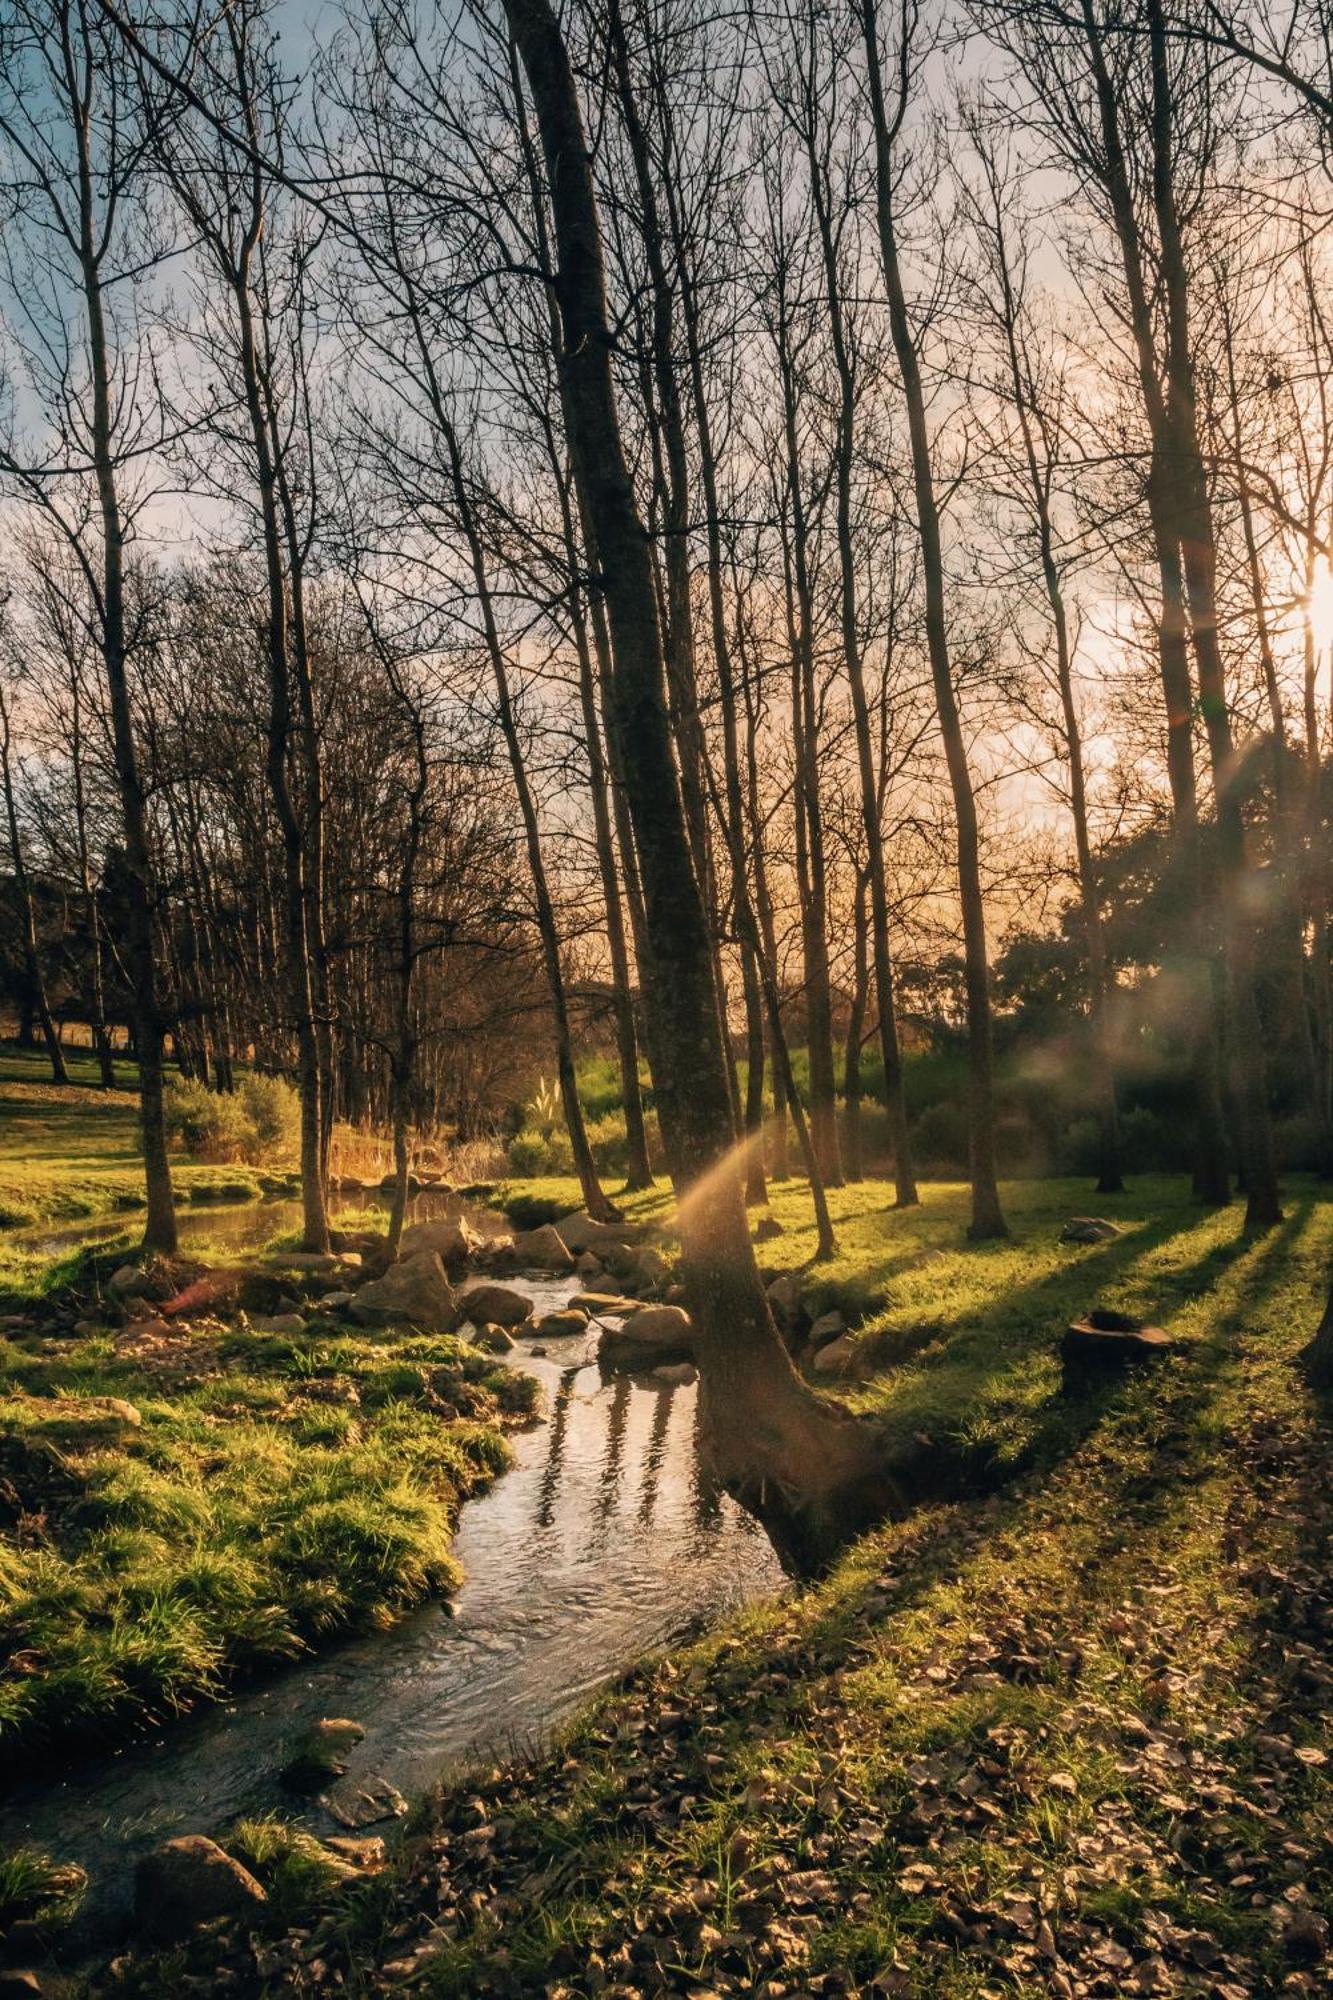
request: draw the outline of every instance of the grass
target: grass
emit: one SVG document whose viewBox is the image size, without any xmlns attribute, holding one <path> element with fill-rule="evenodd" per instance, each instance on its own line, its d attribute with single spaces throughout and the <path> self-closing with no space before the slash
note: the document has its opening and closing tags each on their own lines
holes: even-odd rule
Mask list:
<svg viewBox="0 0 1333 2000">
<path fill-rule="evenodd" d="M 137 1139 L 137 1100 L 131 1089 L 101 1090 L 93 1058 L 81 1051 L 69 1051 L 70 1086 L 53 1086 L 43 1057 L 9 1047 L 0 1052 L 0 1230 L 66 1224 L 140 1210 L 144 1207 L 143 1174 Z M 177 1161 L 172 1165 L 179 1196 L 187 1202 L 254 1199 L 273 1186 L 273 1176 L 255 1169 Z M 132 1083 L 132 1067 L 121 1061 L 117 1074 Z"/>
<path fill-rule="evenodd" d="M 501 1427 L 529 1410 L 531 1385 L 453 1338 L 355 1332 L 316 1312 L 301 1335 L 277 1336 L 216 1320 L 179 1323 L 165 1337 L 82 1319 L 73 1332 L 41 1313 L 0 1337 L 0 1660 L 0 1751 L 149 1723 L 223 1691 L 237 1665 L 289 1659 L 346 1627 L 384 1624 L 410 1604 L 457 1581 L 449 1546 L 458 1506 L 508 1462 Z"/>
<path fill-rule="evenodd" d="M 968 1243 L 969 1193 L 962 1183 L 923 1183 L 919 1208 L 896 1210 L 891 1183 L 872 1179 L 828 1192 L 839 1247 L 833 1260 L 816 1264 L 817 1237 L 806 1184 L 799 1180 L 769 1183 L 769 1211 L 781 1233 L 756 1248 L 766 1278 L 797 1272 L 810 1315 L 837 1308 L 858 1337 L 857 1383 L 838 1392 L 881 1422 L 906 1479 L 918 1486 L 927 1478 L 948 1489 L 988 1484 L 1025 1464 L 1059 1455 L 1096 1415 L 1097 1399 L 1073 1405 L 1061 1397 L 1056 1338 L 1068 1322 L 1096 1304 L 1157 1320 L 1206 1291 L 1238 1248 L 1227 1239 L 1198 1252 L 1202 1214 L 1181 1177 L 1144 1176 L 1119 1197 L 1099 1199 L 1121 1234 L 1107 1243 L 1086 1247 L 1058 1241 L 1065 1220 L 1098 1209 L 1085 1181 L 1023 1180 L 1005 1183 L 1003 1197 L 1011 1238 L 986 1244 Z M 553 1177 L 503 1185 L 495 1199 L 520 1220 L 545 1220 L 580 1205 L 576 1180 Z M 671 1235 L 673 1210 L 669 1193 L 660 1188 L 618 1198 L 626 1213 Z M 1299 1204 L 1315 1200 L 1316 1183 L 1293 1176 L 1288 1191 Z"/>
<path fill-rule="evenodd" d="M 839 1253 L 818 1265 L 807 1191 L 795 1180 L 770 1190 L 777 1234 L 757 1251 L 767 1276 L 798 1271 L 809 1309 L 839 1308 L 856 1332 L 858 1368 L 839 1391 L 881 1423 L 922 1505 L 859 1543 L 829 1577 L 636 1672 L 535 1764 L 472 1775 L 436 1800 L 415 1844 L 386 1875 L 348 1891 L 317 1842 L 274 1821 L 244 1822 L 226 1837 L 273 1891 L 266 1945 L 227 1960 L 228 1991 L 281 1991 L 287 1965 L 305 1992 L 478 1994 L 880 1992 L 946 1999 L 1163 1991 L 1255 1992 L 1316 1992 L 1288 1927 L 1333 1894 L 1326 1722 L 1333 1670 L 1328 1427 L 1291 1364 L 1321 1305 L 1333 1244 L 1333 1210 L 1313 1183 L 1292 1182 L 1282 1229 L 1248 1239 L 1238 1209 L 1200 1211 L 1181 1180 L 1141 1179 L 1107 1208 L 1122 1233 L 1091 1248 L 1059 1243 L 1061 1222 L 1098 1205 L 1082 1181 L 1006 1185 L 1010 1241 L 968 1245 L 966 1189 L 928 1184 L 919 1210 L 895 1212 L 883 1181 L 831 1192 Z M 356 1333 L 316 1316 L 296 1339 L 199 1322 L 155 1353 L 109 1323 L 57 1331 L 62 1287 L 84 1294 L 122 1252 L 106 1245 L 48 1268 L 28 1326 L 7 1329 L 0 1351 L 0 1471 L 23 1504 L 0 1549 L 0 1742 L 30 1748 L 70 1731 L 132 1727 L 220 1689 L 242 1662 L 287 1657 L 349 1623 L 377 1623 L 452 1577 L 449 1534 L 459 1501 L 504 1463 L 500 1430 L 522 1385 L 454 1341 Z M 1065 1322 L 1095 1302 L 1152 1317 L 1178 1342 L 1159 1370 L 1086 1396 L 1063 1394 L 1054 1349 Z M 116 1991 L 216 1991 L 220 1945 L 213 1937 L 163 1963 L 127 1961 Z M 112 1182 L 101 1098 L 82 1141 L 76 1107 L 37 1158 Z M 506 1183 L 495 1196 L 521 1222 L 580 1206 L 575 1182 Z M 671 1239 L 671 1196 L 661 1187 L 623 1205 Z M 46 1857 L 18 1856 L 13 1900 L 37 1893 Z M 132 1404 L 138 1423 L 89 1399 Z"/>
<path fill-rule="evenodd" d="M 940 1354 L 879 1373 L 857 1391 L 866 1407 L 954 1421 L 964 1383 L 1029 1413 L 1058 1396 L 1046 1363 L 1061 1317 L 1090 1291 L 1151 1311 L 1180 1343 L 1163 1367 L 1110 1391 L 1003 1492 L 934 1505 L 863 1539 L 820 1584 L 747 1613 L 692 1647 L 645 1665 L 533 1765 L 471 1775 L 441 1795 L 416 1846 L 388 1877 L 303 1918 L 298 1954 L 327 1968 L 306 1990 L 360 1994 L 883 1993 L 956 2000 L 1080 1994 L 1325 1992 L 1320 1936 L 1333 1893 L 1328 1695 L 1333 1679 L 1329 1425 L 1292 1363 L 1320 1308 L 1333 1249 L 1333 1207 L 1302 1188 L 1272 1236 L 1246 1238 L 1238 1211 L 1200 1212 L 1177 1189 L 1143 1188 L 1118 1207 L 1127 1234 L 1101 1249 L 1055 1246 L 1050 1224 L 1070 1190 L 1006 1190 L 1019 1242 L 963 1250 L 954 1195 L 940 1191 L 917 1217 L 843 1214 L 849 1278 L 888 1282 L 873 1338 L 891 1342 L 927 1310 Z M 908 1244 L 941 1252 L 926 1276 L 903 1255 Z"/>
</svg>

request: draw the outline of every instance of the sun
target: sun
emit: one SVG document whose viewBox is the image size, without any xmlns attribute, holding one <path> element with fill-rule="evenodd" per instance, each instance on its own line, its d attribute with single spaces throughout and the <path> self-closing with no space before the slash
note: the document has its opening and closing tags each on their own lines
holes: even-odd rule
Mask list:
<svg viewBox="0 0 1333 2000">
<path fill-rule="evenodd" d="M 1305 605 L 1316 646 L 1321 650 L 1333 643 L 1333 568 L 1326 556 L 1320 556 L 1315 565 L 1310 586 L 1306 594 Z"/>
</svg>

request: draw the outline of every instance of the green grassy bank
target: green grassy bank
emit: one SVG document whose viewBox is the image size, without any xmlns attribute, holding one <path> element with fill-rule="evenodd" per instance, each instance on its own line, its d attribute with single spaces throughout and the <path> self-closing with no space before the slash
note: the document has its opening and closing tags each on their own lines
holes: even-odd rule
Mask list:
<svg viewBox="0 0 1333 2000">
<path fill-rule="evenodd" d="M 0 1231 L 72 1223 L 144 1208 L 143 1171 L 138 1149 L 137 1100 L 130 1088 L 105 1091 L 98 1086 L 95 1063 L 85 1052 L 69 1051 L 70 1085 L 53 1087 L 43 1058 L 11 1048 L 0 1050 Z M 216 1166 L 183 1161 L 172 1165 L 180 1197 L 187 1202 L 255 1199 L 271 1182 L 271 1176 L 242 1166 Z M 132 1081 L 132 1067 L 122 1063 L 118 1072 L 127 1083 Z"/>
<path fill-rule="evenodd" d="M 1326 1993 L 1333 1820 L 1328 1713 L 1333 1667 L 1329 1425 L 1292 1363 L 1321 1305 L 1333 1246 L 1333 1208 L 1296 1188 L 1282 1229 L 1248 1240 L 1238 1210 L 1200 1212 L 1178 1187 L 1137 1188 L 1116 1208 L 1124 1235 L 1085 1250 L 1053 1240 L 1071 1188 L 1006 1189 L 1016 1241 L 964 1249 L 957 1191 L 933 1190 L 919 1215 L 886 1214 L 876 1188 L 840 1194 L 843 1257 L 818 1283 L 863 1289 L 875 1372 L 852 1392 L 893 1422 L 1023 1455 L 1027 1469 L 990 1494 L 929 1505 L 861 1541 L 827 1580 L 734 1621 L 692 1648 L 645 1665 L 537 1762 L 469 1775 L 434 1801 L 405 1857 L 380 1880 L 305 1907 L 300 1924 L 255 1941 L 207 1939 L 169 1962 L 125 1967 L 109 1991 L 208 1991 L 222 1963 L 230 1991 L 281 1993 L 580 1996 L 881 1994 L 996 2000 L 1001 1996 Z M 1149 1310 L 1178 1340 L 1168 1361 L 1089 1400 L 1060 1394 L 1052 1347 L 1070 1307 L 1095 1298 Z M 764 1255 L 800 1260 L 796 1215 Z"/>
<path fill-rule="evenodd" d="M 51 1294 L 0 1338 L 0 1755 L 142 1725 L 223 1690 L 234 1668 L 290 1659 L 346 1627 L 382 1624 L 416 1600 L 457 1581 L 449 1546 L 459 1505 L 508 1463 L 502 1429 L 531 1409 L 530 1385 L 459 1340 L 395 1330 L 373 1335 L 312 1311 L 300 1332 L 256 1333 L 243 1317 L 136 1321 L 102 1320 L 90 1289 Z M 83 1260 L 83 1286 L 117 1260 Z"/>
</svg>

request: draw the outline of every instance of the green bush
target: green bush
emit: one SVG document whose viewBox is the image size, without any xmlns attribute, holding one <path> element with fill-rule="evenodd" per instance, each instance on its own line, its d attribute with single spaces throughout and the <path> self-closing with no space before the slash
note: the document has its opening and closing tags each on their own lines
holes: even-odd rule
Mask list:
<svg viewBox="0 0 1333 2000">
<path fill-rule="evenodd" d="M 533 1178 L 545 1175 L 571 1173 L 573 1165 L 572 1147 L 567 1133 L 563 1128 L 553 1129 L 548 1136 L 530 1127 L 525 1127 L 508 1142 L 507 1155 L 511 1171 L 520 1178 Z"/>
<path fill-rule="evenodd" d="M 166 1091 L 166 1120 L 169 1139 L 196 1158 L 217 1162 L 257 1163 L 294 1148 L 299 1128 L 299 1099 L 295 1090 L 281 1078 L 255 1075 L 246 1078 L 235 1093 L 214 1092 L 198 1079 L 172 1079 Z"/>
<path fill-rule="evenodd" d="M 300 1114 L 299 1094 L 282 1078 L 255 1074 L 247 1077 L 241 1085 L 239 1095 L 253 1130 L 256 1146 L 266 1153 L 295 1149 L 299 1136 Z"/>
<path fill-rule="evenodd" d="M 946 1100 L 929 1106 L 916 1121 L 912 1135 L 916 1155 L 921 1168 L 964 1171 L 968 1161 L 968 1117 L 964 1104 Z"/>
<path fill-rule="evenodd" d="M 167 1085 L 165 1113 L 168 1137 L 196 1157 L 218 1160 L 241 1159 L 249 1124 L 239 1096 L 214 1092 L 198 1079 L 171 1079 Z"/>
</svg>

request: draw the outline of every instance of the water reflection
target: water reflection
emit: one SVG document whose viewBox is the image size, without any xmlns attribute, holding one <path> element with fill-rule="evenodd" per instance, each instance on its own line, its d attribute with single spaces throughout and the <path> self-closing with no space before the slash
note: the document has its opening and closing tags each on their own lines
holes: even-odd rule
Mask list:
<svg viewBox="0 0 1333 2000">
<path fill-rule="evenodd" d="M 550 1413 L 548 1450 L 541 1480 L 535 1526 L 542 1529 L 550 1528 L 554 1519 L 570 1409 L 578 1370 L 570 1367 L 561 1375 Z"/>
<path fill-rule="evenodd" d="M 0 1845 L 27 1841 L 87 1866 L 94 1877 L 91 1918 L 105 1921 L 121 1910 L 137 1852 L 169 1832 L 209 1830 L 238 1814 L 272 1810 L 304 1817 L 319 1832 L 336 1830 L 316 1804 L 303 1813 L 277 1782 L 294 1734 L 322 1715 L 353 1715 L 366 1726 L 350 1775 L 384 1777 L 409 1796 L 423 1792 L 455 1761 L 537 1742 L 602 1684 L 640 1656 L 750 1598 L 783 1588 L 783 1572 L 761 1529 L 718 1490 L 699 1465 L 696 1388 L 601 1376 L 595 1363 L 596 1329 L 547 1356 L 521 1341 L 508 1361 L 541 1379 L 549 1420 L 516 1437 L 514 1469 L 463 1511 L 455 1544 L 467 1576 L 450 1620 L 429 1605 L 388 1633 L 351 1640 L 141 1745 L 11 1793 L 0 1807 Z M 539 1316 L 563 1303 L 569 1286 L 525 1277 Z"/>
</svg>

